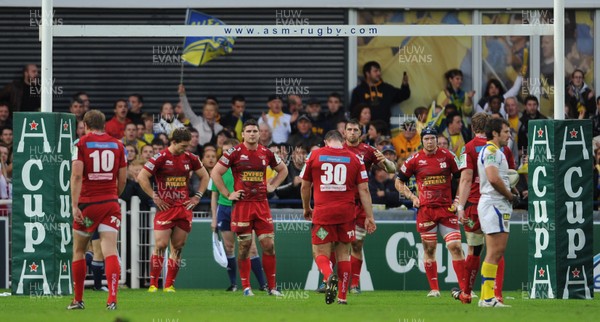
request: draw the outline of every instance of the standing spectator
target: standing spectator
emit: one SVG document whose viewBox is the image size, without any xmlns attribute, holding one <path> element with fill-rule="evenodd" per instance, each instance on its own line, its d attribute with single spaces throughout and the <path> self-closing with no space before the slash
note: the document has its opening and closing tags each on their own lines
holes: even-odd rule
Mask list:
<svg viewBox="0 0 600 322">
<path fill-rule="evenodd" d="M 304 165 L 308 151 L 307 152 L 308 147 L 303 144 L 299 144 L 295 146 L 291 156 L 291 162 L 288 168 L 288 175 L 286 179 L 275 191 L 276 195 L 281 199 L 301 199 L 300 188 L 302 181 L 300 174 Z"/>
<path fill-rule="evenodd" d="M 127 114 L 127 118 L 131 120 L 134 124 L 138 124 L 143 122 L 142 118 L 143 116 L 142 112 L 143 104 L 143 99 L 142 95 L 138 94 L 132 94 L 128 99 L 128 107 L 129 109 Z"/>
<path fill-rule="evenodd" d="M 369 106 L 363 105 L 364 106 L 360 106 L 355 110 L 355 114 L 353 114 L 353 118 L 357 119 L 360 126 L 361 132 L 361 142 L 363 142 L 367 139 L 368 126 L 372 119 L 371 114 L 371 109 Z"/>
<path fill-rule="evenodd" d="M 283 113 L 282 108 L 282 102 L 281 98 L 275 95 L 271 95 L 268 99 L 267 103 L 269 110 L 267 114 L 263 114 L 258 123 L 259 125 L 263 123 L 267 124 L 271 129 L 273 138 L 273 142 L 278 143 L 285 143 L 288 139 L 291 133 L 291 115 Z"/>
<path fill-rule="evenodd" d="M 439 94 L 436 101 L 439 106 L 447 106 L 448 104 L 452 104 L 456 106 L 457 110 L 463 121 L 466 125 L 467 119 L 473 112 L 473 98 L 475 91 L 466 92 L 461 88 L 463 81 L 463 74 L 461 70 L 457 69 L 451 69 L 445 73 L 444 77 L 448 85 Z"/>
<path fill-rule="evenodd" d="M 136 135 L 137 131 L 136 125 L 132 123 L 128 123 L 125 127 L 125 131 L 124 136 L 121 141 L 126 145 L 131 145 L 135 146 L 137 151 L 141 151 L 143 146 L 147 144 L 143 141 L 138 139 Z"/>
<path fill-rule="evenodd" d="M 154 151 L 152 145 L 148 144 L 143 146 L 140 152 L 140 160 L 147 161 L 154 155 Z"/>
<path fill-rule="evenodd" d="M 246 106 L 246 101 L 244 96 L 240 95 L 234 95 L 231 100 L 231 112 L 227 113 L 220 119 L 220 123 L 223 127 L 235 132 L 238 139 L 241 139 L 241 127 L 237 126 L 241 117 L 241 124 L 250 119 L 254 117 L 250 114 L 245 112 Z"/>
<path fill-rule="evenodd" d="M 142 124 L 144 124 L 144 127 L 143 140 L 149 144 L 154 140 L 155 136 L 153 132 L 154 123 L 153 121 L 153 117 L 151 114 L 147 113 L 143 113 L 141 117 L 142 121 Z"/>
<path fill-rule="evenodd" d="M 83 117 L 85 113 L 85 110 L 83 102 L 78 98 L 73 98 L 70 103 L 69 110 L 70 113 L 74 114 L 77 120 L 78 121 L 83 120 Z"/>
<path fill-rule="evenodd" d="M 186 115 L 183 110 L 183 106 L 181 101 L 179 101 L 176 105 L 174 111 L 177 118 L 184 126 L 189 127 L 191 126 L 190 121 L 190 119 L 186 117 Z"/>
<path fill-rule="evenodd" d="M 106 124 L 106 133 L 115 138 L 119 140 L 123 138 L 125 133 L 125 128 L 127 124 L 132 123 L 127 117 L 127 103 L 124 99 L 120 99 L 115 102 L 114 107 L 114 115 Z"/>
<path fill-rule="evenodd" d="M 387 124 L 380 120 L 375 120 L 371 122 L 370 123 L 368 127 L 366 143 L 370 145 L 375 146 L 376 144 L 383 135 L 387 134 L 388 130 Z"/>
<path fill-rule="evenodd" d="M 158 209 L 154 222 L 155 245 L 151 260 L 151 284 L 147 292 L 158 292 L 158 282 L 163 266 L 165 249 L 170 243 L 171 247 L 170 256 L 168 263 L 168 272 L 165 279 L 164 292 L 175 292 L 174 283 L 181 264 L 181 258 L 182 250 L 192 226 L 192 210 L 199 202 L 208 184 L 209 177 L 198 157 L 186 151 L 192 136 L 187 128 L 178 128 L 173 131 L 173 139 L 169 147 L 156 156 L 150 159 L 138 175 L 138 180 L 141 187 L 147 195 L 151 196 Z M 188 189 L 189 171 L 194 172 L 201 180 L 200 187 L 190 199 Z M 149 181 L 153 175 L 159 190 L 155 193 Z"/>
<path fill-rule="evenodd" d="M 82 121 L 78 121 L 77 124 L 76 134 L 77 138 L 81 138 L 84 134 L 85 136 L 85 125 L 83 121 L 82 119 Z"/>
<path fill-rule="evenodd" d="M 326 127 L 325 131 L 327 132 L 331 130 L 337 129 L 338 122 L 347 120 L 346 114 L 343 105 L 342 107 L 342 102 L 340 94 L 336 92 L 332 92 L 328 97 L 327 104 L 327 110 L 325 113 Z"/>
<path fill-rule="evenodd" d="M 388 208 L 394 208 L 400 205 L 400 197 L 399 192 L 395 189 L 395 185 L 394 180 L 389 177 L 387 172 L 383 169 L 378 167 L 374 167 L 371 175 L 369 179 L 369 189 L 371 196 L 373 204 L 377 204 L 384 205 Z"/>
<path fill-rule="evenodd" d="M 106 267 L 106 278 L 108 285 L 108 296 L 106 308 L 111 311 L 117 309 L 117 296 L 120 271 L 120 263 L 117 254 L 117 236 L 119 231 L 121 219 L 121 210 L 117 200 L 125 188 L 127 173 L 123 143 L 103 133 L 105 118 L 103 114 L 95 109 L 85 114 L 84 118 L 86 135 L 75 144 L 75 150 L 73 156 L 71 180 L 71 197 L 73 216 L 73 260 L 71 264 L 73 274 L 74 298 L 67 309 L 84 309 L 83 296 L 84 282 L 86 274 L 86 268 L 85 253 L 93 232 L 99 231 L 101 245 Z M 115 161 L 101 166 L 95 166 L 99 159 L 92 156 L 99 155 L 110 155 L 109 159 Z M 90 142 L 105 142 L 100 144 L 91 145 Z"/>
<path fill-rule="evenodd" d="M 291 129 L 291 133 L 293 134 L 297 133 L 297 120 L 300 115 L 304 112 L 304 107 L 301 96 L 294 94 L 289 94 L 287 100 L 287 111 L 291 116 L 290 121 Z"/>
<path fill-rule="evenodd" d="M 288 140 L 287 144 L 293 147 L 295 147 L 300 144 L 309 145 L 317 145 L 321 144 L 323 140 L 321 136 L 315 135 L 311 129 L 312 125 L 311 118 L 304 114 L 299 117 L 297 123 L 298 129 L 298 133 L 291 135 Z"/>
<path fill-rule="evenodd" d="M 416 125 L 415 121 L 407 121 L 400 126 L 401 133 L 396 136 L 390 141 L 396 150 L 397 155 L 399 159 L 405 159 L 409 158 L 412 154 L 416 152 L 421 144 L 421 139 L 419 135 L 416 130 Z"/>
<path fill-rule="evenodd" d="M 374 61 L 370 61 L 365 64 L 362 71 L 364 79 L 352 92 L 351 104 L 350 105 L 351 109 L 355 109 L 359 105 L 363 104 L 371 107 L 372 117 L 373 120 L 381 120 L 389 124 L 391 116 L 391 109 L 394 105 L 410 98 L 410 89 L 406 72 L 404 74 L 402 84 L 400 88 L 396 88 L 390 84 L 384 82 L 381 78 L 381 69 L 380 64 Z"/>
<path fill-rule="evenodd" d="M 8 104 L 4 102 L 0 102 L 0 128 L 7 126 L 12 126 L 12 120 L 11 115 Z"/>
<path fill-rule="evenodd" d="M 157 135 L 162 133 L 166 134 L 167 138 L 170 138 L 174 130 L 178 128 L 184 127 L 184 125 L 175 117 L 174 113 L 174 109 L 171 103 L 165 102 L 161 107 L 160 111 L 161 117 L 158 123 L 154 123 L 154 127 L 153 130 Z"/>
<path fill-rule="evenodd" d="M 467 130 L 463 125 L 461 116 L 457 113 L 450 113 L 446 119 L 447 127 L 443 134 L 448 140 L 449 146 L 449 150 L 456 155 L 460 155 L 462 149 L 466 143 L 470 141 L 470 136 Z"/>
<path fill-rule="evenodd" d="M 243 136 L 244 142 L 225 152 L 211 173 L 211 177 L 219 192 L 232 201 L 237 201 L 231 214 L 232 230 L 236 233 L 238 241 L 238 263 L 244 296 L 254 296 L 250 284 L 250 271 L 251 263 L 249 257 L 249 252 L 254 230 L 260 242 L 263 253 L 263 266 L 267 279 L 269 295 L 278 296 L 284 296 L 277 288 L 276 281 L 276 262 L 274 246 L 274 228 L 267 198 L 267 193 L 273 192 L 285 178 L 288 172 L 285 164 L 268 149 L 258 144 L 258 123 L 251 119 L 243 125 Z M 222 177 L 228 168 L 231 168 L 234 176 L 234 191 L 229 191 L 226 187 Z M 277 173 L 276 177 L 270 182 L 266 182 L 266 166 L 271 166 Z"/>
<path fill-rule="evenodd" d="M 528 145 L 528 124 L 529 120 L 536 119 L 547 119 L 547 117 L 540 113 L 539 108 L 539 102 L 537 98 L 532 95 L 528 95 L 525 99 L 525 109 L 523 114 L 520 120 L 521 124 L 518 131 L 518 136 L 517 143 L 518 141 L 519 156 L 527 154 L 526 149 Z"/>
<path fill-rule="evenodd" d="M 7 101 L 12 112 L 40 111 L 41 105 L 41 99 L 38 81 L 38 67 L 34 64 L 26 64 L 22 70 L 22 78 L 17 79 L 6 85 L 0 92 L 0 101 Z"/>
<path fill-rule="evenodd" d="M 596 113 L 596 108 L 594 100 L 595 96 L 594 92 L 584 81 L 584 75 L 583 71 L 579 69 L 575 69 L 571 76 L 571 80 L 567 86 L 566 93 L 566 98 L 569 108 L 569 119 L 577 119 L 581 114 L 586 120 Z"/>
<path fill-rule="evenodd" d="M 179 94 L 185 115 L 190 119 L 190 124 L 197 129 L 200 135 L 199 138 L 199 144 L 202 145 L 209 142 L 214 143 L 216 140 L 216 134 L 222 130 L 223 130 L 223 126 L 217 122 L 218 108 L 217 104 L 207 99 L 202 109 L 202 116 L 199 116 L 194 113 L 190 105 L 186 95 L 185 88 L 183 85 L 179 85 Z"/>
<path fill-rule="evenodd" d="M 484 96 L 480 99 L 475 109 L 475 113 L 483 111 L 487 112 L 490 110 L 488 105 L 492 97 L 499 96 L 501 105 L 500 111 L 504 111 L 504 101 L 509 97 L 513 97 L 519 94 L 523 80 L 523 77 L 520 73 L 515 80 L 512 87 L 507 91 L 505 92 L 504 88 L 498 79 L 494 78 L 490 78 L 487 83 L 486 88 L 484 92 Z"/>
<path fill-rule="evenodd" d="M 0 140 L 5 144 L 10 147 L 12 147 L 13 143 L 13 129 L 10 127 L 5 127 L 1 129 Z"/>
<path fill-rule="evenodd" d="M 165 143 L 159 138 L 155 138 L 151 143 L 151 144 L 153 148 L 153 155 L 155 155 L 157 154 L 166 147 Z"/>
<path fill-rule="evenodd" d="M 84 113 L 90 110 L 90 101 L 89 96 L 86 92 L 80 91 L 82 92 L 78 92 L 75 94 L 73 96 L 74 99 L 77 99 L 82 102 Z"/>
<path fill-rule="evenodd" d="M 132 144 L 126 144 L 125 147 L 126 152 L 127 156 L 127 163 L 130 164 L 138 158 L 138 151 L 136 146 Z"/>
</svg>

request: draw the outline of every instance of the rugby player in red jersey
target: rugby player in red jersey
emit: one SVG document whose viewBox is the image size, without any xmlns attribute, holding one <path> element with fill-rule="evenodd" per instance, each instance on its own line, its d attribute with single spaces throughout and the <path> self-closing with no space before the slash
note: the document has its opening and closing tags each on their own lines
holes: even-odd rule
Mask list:
<svg viewBox="0 0 600 322">
<path fill-rule="evenodd" d="M 451 186 L 452 175 L 458 175 L 459 171 L 454 155 L 449 150 L 437 147 L 437 131 L 432 128 L 426 128 L 421 131 L 422 149 L 406 161 L 398 172 L 396 182 L 396 188 L 413 202 L 413 207 L 418 208 L 417 219 L 417 230 L 421 235 L 424 251 L 424 263 L 426 275 L 430 286 L 428 297 L 440 297 L 436 257 L 437 237 L 438 230 L 445 241 L 447 249 L 451 252 L 453 264 L 461 289 L 465 282 L 464 277 L 464 255 L 462 250 L 461 235 L 456 214 L 450 209 L 453 205 Z M 418 196 L 414 195 L 405 185 L 414 174 L 418 188 Z"/>
<path fill-rule="evenodd" d="M 333 303 L 339 289 L 338 304 L 347 304 L 346 299 L 351 270 L 350 257 L 350 245 L 355 239 L 355 213 L 347 211 L 355 206 L 355 194 L 358 194 L 365 211 L 364 225 L 367 232 L 371 233 L 376 230 L 368 186 L 368 177 L 364 164 L 359 156 L 343 147 L 343 138 L 337 130 L 331 130 L 325 136 L 326 147 L 311 152 L 300 175 L 302 179 L 301 192 L 305 219 L 312 220 L 312 247 L 315 260 L 321 272 L 327 280 L 325 301 L 327 305 Z M 337 275 L 333 273 L 329 256 L 332 248 L 332 243 L 336 243 L 335 248 L 337 259 Z M 314 210 L 310 207 L 311 191 L 311 183 L 314 188 Z"/>
<path fill-rule="evenodd" d="M 461 171 L 461 177 L 458 192 L 459 198 L 457 208 L 457 214 L 464 227 L 468 248 L 468 253 L 465 263 L 465 271 L 464 276 L 466 280 L 465 289 L 453 289 L 452 296 L 466 304 L 471 303 L 471 296 L 473 285 L 477 276 L 480 263 L 480 255 L 483 248 L 484 240 L 484 235 L 481 229 L 477 208 L 481 194 L 477 166 L 477 160 L 479 153 L 486 145 L 488 140 L 485 133 L 485 128 L 486 122 L 491 118 L 487 113 L 481 112 L 475 114 L 472 118 L 471 122 L 472 130 L 475 135 L 474 139 L 466 144 L 459 158 L 459 168 Z M 504 268 L 504 257 L 498 262 L 498 267 L 494 289 L 496 298 L 503 303 L 502 291 Z M 507 145 L 501 148 L 507 160 L 510 169 L 515 169 L 516 166 L 512 152 Z"/>
<path fill-rule="evenodd" d="M 182 249 L 192 228 L 192 210 L 199 202 L 208 185 L 209 177 L 198 156 L 186 151 L 191 142 L 191 132 L 186 128 L 182 127 L 173 130 L 170 146 L 148 160 L 138 175 L 138 181 L 141 187 L 148 196 L 152 196 L 153 201 L 158 209 L 154 221 L 155 248 L 151 257 L 151 284 L 147 292 L 156 292 L 158 288 L 158 282 L 163 266 L 165 248 L 170 244 L 170 255 L 168 261 L 168 267 L 163 292 L 175 292 L 174 283 L 180 267 Z M 190 198 L 188 190 L 188 184 L 191 170 L 200 178 L 199 190 Z M 154 176 L 157 189 L 155 193 L 150 181 L 151 176 Z"/>
<path fill-rule="evenodd" d="M 373 164 L 385 169 L 388 173 L 396 173 L 396 167 L 394 163 L 386 159 L 384 155 L 375 148 L 367 144 L 360 142 L 361 130 L 361 126 L 357 120 L 353 119 L 347 122 L 345 128 L 345 140 L 344 147 L 355 154 L 360 156 L 363 160 L 367 172 L 369 172 Z M 364 222 L 366 217 L 366 213 L 361 201 L 358 192 L 355 196 L 356 234 L 356 239 L 352 243 L 351 265 L 352 277 L 350 292 L 356 294 L 360 293 L 359 282 L 363 260 L 363 246 L 366 233 Z"/>
<path fill-rule="evenodd" d="M 117 239 L 121 218 L 121 210 L 118 201 L 118 197 L 125 188 L 127 172 L 126 168 L 127 164 L 124 147 L 122 143 L 104 132 L 105 124 L 105 116 L 101 111 L 91 110 L 84 115 L 85 135 L 74 143 L 72 158 L 71 192 L 73 215 L 73 255 L 72 268 L 75 297 L 67 309 L 84 309 L 83 293 L 86 270 L 85 253 L 92 234 L 97 230 L 100 236 L 101 246 L 105 259 L 108 292 L 107 309 L 112 310 L 117 309 L 117 296 L 120 273 L 120 265 L 117 253 Z"/>
<path fill-rule="evenodd" d="M 244 122 L 242 130 L 243 142 L 225 152 L 211 172 L 211 177 L 219 192 L 234 202 L 231 217 L 231 230 L 237 234 L 238 242 L 238 262 L 241 282 L 244 296 L 254 296 L 250 284 L 250 271 L 251 263 L 248 255 L 252 240 L 252 231 L 255 231 L 263 251 L 263 265 L 269 290 L 269 295 L 282 296 L 276 285 L 276 262 L 274 246 L 274 227 L 266 194 L 273 192 L 287 176 L 288 172 L 285 163 L 266 147 L 258 144 L 259 135 L 258 124 L 253 118 Z M 234 191 L 229 191 L 225 186 L 222 176 L 231 167 L 234 178 Z M 269 184 L 266 180 L 266 170 L 269 165 L 277 174 Z"/>
</svg>

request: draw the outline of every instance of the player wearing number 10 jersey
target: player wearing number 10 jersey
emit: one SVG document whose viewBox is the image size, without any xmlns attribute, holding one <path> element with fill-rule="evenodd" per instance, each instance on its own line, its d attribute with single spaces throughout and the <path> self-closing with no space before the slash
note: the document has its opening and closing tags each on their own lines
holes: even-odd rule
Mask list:
<svg viewBox="0 0 600 322">
<path fill-rule="evenodd" d="M 325 139 L 326 147 L 311 152 L 300 175 L 302 179 L 301 193 L 303 203 L 304 215 L 307 220 L 312 219 L 312 236 L 313 252 L 317 266 L 327 280 L 326 303 L 330 304 L 334 302 L 338 288 L 340 292 L 337 303 L 346 304 L 346 295 L 350 278 L 350 243 L 355 240 L 355 214 L 348 209 L 354 209 L 355 195 L 358 192 L 366 213 L 365 228 L 370 233 L 375 230 L 370 194 L 368 188 L 368 176 L 362 161 L 357 155 L 343 148 L 343 138 L 337 130 L 332 130 L 326 134 Z M 329 258 L 331 250 L 331 244 L 336 242 L 336 252 L 338 267 L 338 277 L 333 273 Z M 314 189 L 314 211 L 310 206 L 311 182 Z"/>
<path fill-rule="evenodd" d="M 102 251 L 105 257 L 107 283 L 109 292 L 107 303 L 107 309 L 116 310 L 117 295 L 120 272 L 120 264 L 117 255 L 117 237 L 121 219 L 121 214 L 118 197 L 124 189 L 126 182 L 126 169 L 127 163 L 123 144 L 104 132 L 105 122 L 104 114 L 96 110 L 91 110 L 84 115 L 85 135 L 74 143 L 72 158 L 71 191 L 73 215 L 73 257 L 72 266 L 75 297 L 67 309 L 84 309 L 83 292 L 86 270 L 85 252 L 93 232 L 98 231 L 100 236 Z"/>
</svg>

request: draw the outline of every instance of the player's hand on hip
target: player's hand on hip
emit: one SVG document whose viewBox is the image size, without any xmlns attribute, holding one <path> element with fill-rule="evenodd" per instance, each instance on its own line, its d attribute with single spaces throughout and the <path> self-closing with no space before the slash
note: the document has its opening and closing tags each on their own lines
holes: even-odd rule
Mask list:
<svg viewBox="0 0 600 322">
<path fill-rule="evenodd" d="M 418 197 L 417 196 L 413 196 L 411 199 L 412 203 L 413 203 L 413 207 L 416 208 L 420 207 L 420 201 Z"/>
<path fill-rule="evenodd" d="M 270 184 L 269 182 L 267 185 L 267 193 L 273 193 L 276 189 L 276 187 L 275 186 Z"/>
<path fill-rule="evenodd" d="M 365 220 L 365 228 L 369 234 L 373 233 L 376 229 L 376 225 L 373 217 L 367 217 Z"/>
<path fill-rule="evenodd" d="M 240 200 L 243 199 L 244 193 L 244 191 L 243 190 L 239 190 L 237 191 L 231 192 L 228 197 L 229 200 L 234 201 Z"/>
<path fill-rule="evenodd" d="M 74 221 L 80 224 L 84 224 L 83 220 L 83 216 L 81 210 L 77 207 L 73 207 L 73 215 Z"/>
<path fill-rule="evenodd" d="M 306 209 L 304 209 L 304 218 L 309 221 L 313 220 L 312 219 L 312 216 L 313 210 L 310 208 Z"/>
<path fill-rule="evenodd" d="M 155 194 L 153 197 L 153 201 L 159 210 L 163 211 L 169 208 L 169 205 L 157 195 Z"/>
<path fill-rule="evenodd" d="M 186 208 L 186 209 L 190 210 L 194 208 L 200 202 L 200 198 L 196 196 L 193 197 L 183 203 Z"/>
</svg>

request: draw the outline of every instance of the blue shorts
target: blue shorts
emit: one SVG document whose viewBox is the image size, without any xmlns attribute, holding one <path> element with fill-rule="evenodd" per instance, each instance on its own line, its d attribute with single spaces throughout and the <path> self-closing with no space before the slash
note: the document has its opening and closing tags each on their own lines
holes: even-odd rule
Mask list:
<svg viewBox="0 0 600 322">
<path fill-rule="evenodd" d="M 217 229 L 221 231 L 231 231 L 231 218 L 232 206 L 218 205 L 217 208 Z"/>
</svg>

